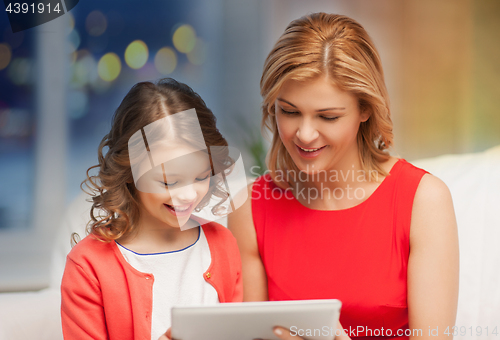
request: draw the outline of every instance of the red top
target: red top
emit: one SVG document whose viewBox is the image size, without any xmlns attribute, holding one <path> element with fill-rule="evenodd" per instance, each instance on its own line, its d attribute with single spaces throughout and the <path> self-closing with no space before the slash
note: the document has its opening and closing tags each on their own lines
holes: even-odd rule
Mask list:
<svg viewBox="0 0 500 340">
<path fill-rule="evenodd" d="M 267 274 L 269 300 L 340 299 L 342 303 L 340 321 L 350 337 L 378 335 L 398 335 L 397 331 L 408 329 L 407 287 L 407 270 L 409 255 L 409 236 L 412 206 L 415 193 L 422 176 L 427 172 L 414 166 L 401 158 L 395 164 L 389 174 L 368 199 L 351 208 L 339 210 L 313 210 L 302 205 L 290 192 L 279 188 L 272 181 L 270 175 L 259 177 L 253 185 L 252 198 L 252 210 L 259 250 Z M 336 192 L 337 198 L 341 192 Z"/>
<path fill-rule="evenodd" d="M 151 326 L 152 298 L 154 277 L 150 274 L 139 272 L 126 261 L 114 241 L 105 243 L 90 234 L 77 244 L 68 255 L 61 287 L 62 300 L 61 311 L 63 334 L 65 339 L 109 339 L 126 340 L 151 339 Z M 202 225 L 210 249 L 212 261 L 203 278 L 214 287 L 217 292 L 220 302 L 241 302 L 243 296 L 240 257 L 236 241 L 229 230 L 213 221 Z"/>
</svg>

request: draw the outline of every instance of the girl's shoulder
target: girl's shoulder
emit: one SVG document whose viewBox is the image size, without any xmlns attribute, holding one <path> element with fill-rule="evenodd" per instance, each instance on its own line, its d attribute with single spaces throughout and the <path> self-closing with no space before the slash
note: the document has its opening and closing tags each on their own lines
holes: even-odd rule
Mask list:
<svg viewBox="0 0 500 340">
<path fill-rule="evenodd" d="M 207 239 L 207 242 L 214 242 L 226 240 L 233 240 L 234 238 L 231 232 L 227 228 L 220 224 L 216 222 L 212 221 L 204 221 L 204 223 L 199 222 L 202 226 L 203 231 Z"/>
<path fill-rule="evenodd" d="M 113 248 L 114 244 L 114 241 L 106 241 L 93 234 L 89 234 L 75 245 L 68 254 L 67 257 L 74 262 L 78 263 L 101 259 L 107 255 L 105 254 L 113 254 L 114 252 Z"/>
</svg>

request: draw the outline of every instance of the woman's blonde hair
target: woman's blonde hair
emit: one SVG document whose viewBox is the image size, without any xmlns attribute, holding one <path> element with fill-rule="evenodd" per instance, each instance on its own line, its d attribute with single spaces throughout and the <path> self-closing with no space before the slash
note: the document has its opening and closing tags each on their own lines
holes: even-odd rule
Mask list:
<svg viewBox="0 0 500 340">
<path fill-rule="evenodd" d="M 384 175 L 388 174 L 380 167 L 380 163 L 388 159 L 389 155 L 385 150 L 393 145 L 393 137 L 388 94 L 386 89 L 380 57 L 370 37 L 361 25 L 351 18 L 341 15 L 322 13 L 314 13 L 300 18 L 291 22 L 266 59 L 260 85 L 263 99 L 262 112 L 262 130 L 269 129 L 273 136 L 266 164 L 275 183 L 285 188 L 285 183 L 279 183 L 277 172 L 299 171 L 278 135 L 274 103 L 283 84 L 288 80 L 307 80 L 326 75 L 341 90 L 352 93 L 358 98 L 360 111 L 369 111 L 370 116 L 368 120 L 360 124 L 357 139 L 361 164 L 366 173 L 372 174 L 378 172 Z"/>
<path fill-rule="evenodd" d="M 131 136 L 144 127 L 168 115 L 194 108 L 196 112 L 210 160 L 213 174 L 215 169 L 222 169 L 228 162 L 228 156 L 227 148 L 217 148 L 212 152 L 210 146 L 228 146 L 227 142 L 216 127 L 216 118 L 199 95 L 188 86 L 170 78 L 165 78 L 156 83 L 142 82 L 133 86 L 121 103 L 114 115 L 111 130 L 102 140 L 98 149 L 98 164 L 89 168 L 87 172 L 87 178 L 82 183 L 82 189 L 86 186 L 91 192 L 93 203 L 91 211 L 91 220 L 86 231 L 95 235 L 101 240 L 106 241 L 114 240 L 133 232 L 136 228 L 140 212 L 140 204 L 137 193 L 130 164 L 128 143 Z M 222 183 L 217 176 L 211 177 L 209 190 L 198 206 L 197 210 L 207 205 L 213 196 L 220 197 L 220 202 L 212 208 L 212 212 L 216 214 L 221 204 L 228 198 L 228 194 L 222 187 Z M 179 136 L 183 139 L 189 138 L 191 127 L 180 124 Z M 95 168 L 100 170 L 97 175 L 90 175 L 90 171 Z"/>
</svg>

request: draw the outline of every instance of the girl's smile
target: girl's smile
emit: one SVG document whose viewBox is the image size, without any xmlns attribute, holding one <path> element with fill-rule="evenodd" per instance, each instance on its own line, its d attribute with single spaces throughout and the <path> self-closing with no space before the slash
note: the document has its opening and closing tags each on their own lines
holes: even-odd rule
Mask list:
<svg viewBox="0 0 500 340">
<path fill-rule="evenodd" d="M 187 205 L 183 205 L 179 206 L 180 205 L 175 205 L 164 204 L 168 211 L 175 216 L 180 217 L 191 215 L 192 211 L 195 207 L 194 202 L 192 203 Z"/>
</svg>

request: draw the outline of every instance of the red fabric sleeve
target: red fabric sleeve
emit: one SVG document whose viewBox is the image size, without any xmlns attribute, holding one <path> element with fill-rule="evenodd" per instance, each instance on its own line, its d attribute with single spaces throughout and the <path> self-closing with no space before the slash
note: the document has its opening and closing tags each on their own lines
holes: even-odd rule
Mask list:
<svg viewBox="0 0 500 340">
<path fill-rule="evenodd" d="M 68 256 L 62 280 L 61 289 L 61 319 L 64 339 L 109 339 L 106 324 L 101 291 L 98 282 L 85 272 L 83 268 L 72 260 Z"/>
</svg>

